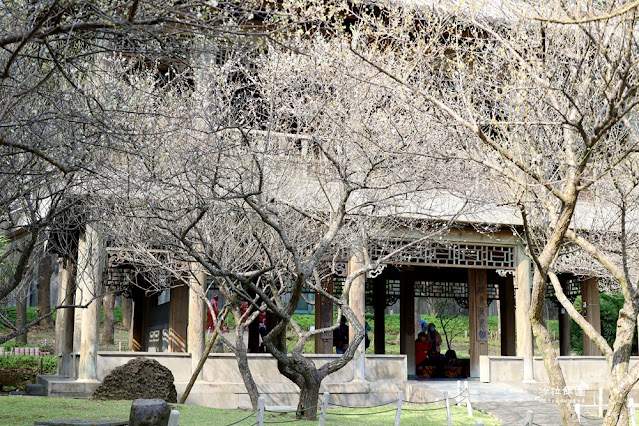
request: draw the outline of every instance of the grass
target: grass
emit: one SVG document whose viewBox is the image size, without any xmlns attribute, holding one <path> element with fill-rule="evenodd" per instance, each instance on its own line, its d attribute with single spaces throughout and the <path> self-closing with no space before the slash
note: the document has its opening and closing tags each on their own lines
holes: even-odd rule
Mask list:
<svg viewBox="0 0 639 426">
<path fill-rule="evenodd" d="M 0 400 L 0 425 L 32 425 L 36 421 L 75 417 L 82 418 L 128 420 L 131 401 L 97 401 L 77 399 L 69 399 L 3 396 Z M 190 405 L 171 404 L 180 411 L 179 425 L 183 426 L 196 425 L 228 425 L 251 415 L 251 411 L 243 410 L 216 409 Z M 393 406 L 373 408 L 353 409 L 341 408 L 328 411 L 326 425 L 361 425 L 364 420 L 367 425 L 387 425 L 393 423 L 395 416 Z M 443 406 L 421 406 L 403 405 L 401 425 L 447 424 Z M 475 410 L 473 418 L 467 417 L 466 408 L 452 406 L 451 415 L 454 425 L 474 425 L 479 419 L 486 425 L 499 425 L 499 420 Z M 295 419 L 292 413 L 272 413 L 266 412 L 265 421 L 272 422 L 290 422 Z M 238 424 L 247 425 L 256 423 L 253 416 Z M 302 425 L 317 425 L 317 421 L 300 421 L 294 423 Z M 440 409 L 428 411 L 408 411 L 436 408 Z"/>
<path fill-rule="evenodd" d="M 447 329 L 449 336 L 453 335 L 451 346 L 459 358 L 470 358 L 470 340 L 466 333 L 469 329 L 469 317 L 459 317 L 456 323 L 454 319 L 448 327 L 456 326 L 451 330 Z M 400 342 L 399 338 L 400 328 L 399 314 L 390 314 L 385 316 L 385 354 L 400 354 Z M 498 332 L 498 317 L 492 315 L 488 320 L 488 329 L 489 333 L 488 350 L 488 355 L 501 355 L 501 341 Z M 294 315 L 293 318 L 304 330 L 308 330 L 310 326 L 314 325 L 314 315 Z M 442 351 L 447 350 L 446 341 L 439 318 L 428 315 L 421 315 L 425 321 L 435 323 L 442 337 Z M 558 320 L 547 320 L 549 331 L 554 337 L 553 343 L 558 349 L 559 343 Z M 366 353 L 375 354 L 373 338 L 375 326 L 373 314 L 366 314 L 366 320 L 373 330 L 368 334 L 372 342 Z M 289 352 L 297 342 L 297 337 L 293 331 L 289 330 L 287 338 Z M 310 340 L 305 347 L 303 353 L 314 353 L 315 347 L 314 340 Z"/>
</svg>

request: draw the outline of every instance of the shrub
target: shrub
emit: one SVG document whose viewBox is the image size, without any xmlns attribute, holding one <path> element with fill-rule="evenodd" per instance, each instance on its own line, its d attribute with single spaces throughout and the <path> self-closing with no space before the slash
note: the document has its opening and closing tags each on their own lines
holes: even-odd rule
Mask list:
<svg viewBox="0 0 639 426">
<path fill-rule="evenodd" d="M 601 334 L 612 348 L 616 335 L 616 327 L 619 314 L 619 310 L 623 307 L 624 299 L 621 293 L 618 292 L 610 294 L 600 294 L 600 306 Z M 571 318 L 570 325 L 570 339 L 572 352 L 578 355 L 583 355 L 583 330 Z M 582 299 L 579 295 L 573 304 L 579 313 L 582 309 Z M 634 342 L 632 352 L 637 353 L 636 342 Z"/>
<path fill-rule="evenodd" d="M 40 358 L 42 358 L 43 368 L 43 373 L 48 374 L 54 374 L 57 369 L 57 357 L 53 355 L 42 356 L 24 355 L 16 355 L 12 356 L 4 356 L 0 357 L 0 369 L 2 370 L 17 371 L 29 374 L 38 374 L 40 370 Z"/>
</svg>

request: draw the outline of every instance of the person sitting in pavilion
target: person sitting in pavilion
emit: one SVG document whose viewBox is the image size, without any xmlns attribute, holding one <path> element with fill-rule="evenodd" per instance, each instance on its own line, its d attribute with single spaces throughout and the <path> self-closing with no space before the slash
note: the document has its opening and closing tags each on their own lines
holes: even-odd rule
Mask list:
<svg viewBox="0 0 639 426">
<path fill-rule="evenodd" d="M 424 364 L 428 358 L 430 351 L 432 347 L 432 342 L 427 341 L 427 335 L 423 332 L 419 332 L 418 337 L 415 342 L 415 361 L 417 366 Z"/>
<path fill-rule="evenodd" d="M 436 331 L 435 323 L 428 323 L 428 331 L 426 334 L 426 341 L 431 343 L 431 347 L 428 354 L 429 358 L 437 358 L 441 356 L 441 349 L 442 339 L 440 333 Z"/>
</svg>

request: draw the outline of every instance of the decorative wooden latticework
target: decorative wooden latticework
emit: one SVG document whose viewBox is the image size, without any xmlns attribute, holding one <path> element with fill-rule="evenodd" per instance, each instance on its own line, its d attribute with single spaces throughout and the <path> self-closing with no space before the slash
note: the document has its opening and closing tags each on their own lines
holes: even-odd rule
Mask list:
<svg viewBox="0 0 639 426">
<path fill-rule="evenodd" d="M 463 308 L 468 308 L 468 283 L 416 281 L 414 284 L 415 297 L 441 298 L 454 299 L 459 306 Z M 400 299 L 401 281 L 397 279 L 385 279 L 386 299 L 386 306 L 392 306 Z M 499 284 L 488 284 L 487 292 L 488 294 L 488 306 L 494 300 L 500 300 Z M 373 288 L 373 284 L 371 280 L 367 280 L 365 287 L 366 306 L 373 306 L 373 301 L 374 295 Z M 334 280 L 334 295 L 338 296 L 342 294 L 345 279 L 337 276 Z"/>
<path fill-rule="evenodd" d="M 565 281 L 564 292 L 569 301 L 573 304 L 577 297 L 577 296 L 581 295 L 581 281 L 574 277 Z M 549 283 L 546 290 L 546 299 L 553 301 L 555 305 L 561 308 L 561 305 L 556 296 L 556 294 L 553 286 Z"/>
<path fill-rule="evenodd" d="M 388 263 L 421 265 L 428 266 L 454 266 L 472 268 L 497 269 L 515 269 L 515 248 L 511 246 L 495 246 L 459 243 L 439 243 L 426 241 L 406 248 L 388 260 Z M 410 242 L 401 240 L 391 240 L 373 245 L 370 249 L 370 255 L 372 259 L 379 259 L 404 246 Z"/>
</svg>

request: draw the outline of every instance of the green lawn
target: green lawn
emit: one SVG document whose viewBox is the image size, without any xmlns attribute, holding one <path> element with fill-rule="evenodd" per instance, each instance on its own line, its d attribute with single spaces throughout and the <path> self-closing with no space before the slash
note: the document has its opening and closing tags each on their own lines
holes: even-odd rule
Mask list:
<svg viewBox="0 0 639 426">
<path fill-rule="evenodd" d="M 128 420 L 131 401 L 97 401 L 78 399 L 69 399 L 1 396 L 0 401 L 0 425 L 32 425 L 36 421 L 75 417 L 82 418 Z M 239 425 L 251 425 L 255 423 L 255 417 L 251 411 L 218 409 L 188 405 L 173 404 L 180 412 L 180 426 L 197 425 L 228 425 L 251 415 Z M 361 425 L 363 421 L 368 425 L 386 425 L 394 423 L 395 411 L 393 405 L 375 408 L 357 409 L 338 408 L 329 410 L 326 423 L 330 425 Z M 426 425 L 447 423 L 443 406 L 430 405 L 426 406 L 403 405 L 401 425 Z M 476 420 L 482 420 L 485 425 L 499 425 L 497 420 L 483 413 L 475 411 L 472 418 L 467 417 L 466 407 L 451 407 L 451 415 L 454 425 L 475 425 Z M 290 422 L 295 419 L 292 413 L 267 413 L 264 421 L 273 422 Z M 294 424 L 307 425 L 317 425 L 317 421 L 299 421 Z M 430 411 L 417 411 L 436 408 L 440 408 Z"/>
</svg>

